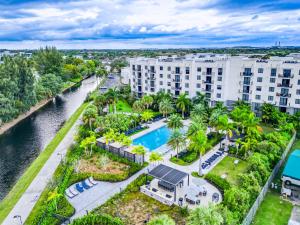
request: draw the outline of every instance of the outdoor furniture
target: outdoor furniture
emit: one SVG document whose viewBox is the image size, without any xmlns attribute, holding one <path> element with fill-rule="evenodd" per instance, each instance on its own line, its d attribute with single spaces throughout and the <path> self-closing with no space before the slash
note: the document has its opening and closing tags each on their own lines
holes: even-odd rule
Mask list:
<svg viewBox="0 0 300 225">
<path fill-rule="evenodd" d="M 90 177 L 88 178 L 89 180 L 93 185 L 97 185 L 99 183 L 92 178 L 94 177 Z"/>
<path fill-rule="evenodd" d="M 154 192 L 157 192 L 158 190 L 156 188 L 152 188 L 153 193 Z"/>
<path fill-rule="evenodd" d="M 161 188 L 171 192 L 174 192 L 174 188 L 175 190 L 174 186 L 164 181 L 160 181 L 162 180 L 158 181 L 158 186 Z"/>
<path fill-rule="evenodd" d="M 86 189 L 86 190 L 91 188 L 92 186 L 87 185 L 84 180 L 83 182 L 82 180 L 81 184 L 84 189 Z"/>
<path fill-rule="evenodd" d="M 65 194 L 70 198 L 72 198 L 76 196 L 77 195 L 79 194 L 73 194 L 70 190 L 69 188 L 65 190 Z"/>
<path fill-rule="evenodd" d="M 78 195 L 79 193 L 74 186 L 72 186 L 68 188 L 71 194 L 72 193 L 74 195 Z"/>
<path fill-rule="evenodd" d="M 200 205 L 200 200 L 198 200 L 200 199 L 196 200 L 196 205 Z"/>
<path fill-rule="evenodd" d="M 218 193 L 214 193 L 212 196 L 212 201 L 215 202 L 213 201 L 218 202 L 219 200 L 219 194 Z"/>
<path fill-rule="evenodd" d="M 89 180 L 88 178 L 83 181 L 87 184 L 87 185 L 91 187 L 95 185 L 89 181 L 91 180 Z"/>
<path fill-rule="evenodd" d="M 84 189 L 78 182 L 75 186 L 76 190 L 80 193 L 81 193 L 85 190 Z"/>
<path fill-rule="evenodd" d="M 172 196 L 168 194 L 166 194 L 167 199 L 168 198 L 172 198 Z"/>
</svg>

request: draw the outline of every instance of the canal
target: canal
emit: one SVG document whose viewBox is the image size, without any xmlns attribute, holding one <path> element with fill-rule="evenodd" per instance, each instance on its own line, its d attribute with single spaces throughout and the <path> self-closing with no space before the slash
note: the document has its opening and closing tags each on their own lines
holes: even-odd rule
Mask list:
<svg viewBox="0 0 300 225">
<path fill-rule="evenodd" d="M 46 146 L 52 139 L 63 124 L 76 110 L 84 101 L 88 93 L 96 88 L 97 84 L 96 77 L 90 77 L 82 82 L 56 98 L 40 110 L 34 113 L 0 136 L 0 200 L 2 200 L 10 190 L 24 171 Z"/>
</svg>

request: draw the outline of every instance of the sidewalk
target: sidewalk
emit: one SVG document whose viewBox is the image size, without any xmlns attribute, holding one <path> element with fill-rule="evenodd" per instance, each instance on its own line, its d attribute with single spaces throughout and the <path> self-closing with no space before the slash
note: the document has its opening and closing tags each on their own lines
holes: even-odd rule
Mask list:
<svg viewBox="0 0 300 225">
<path fill-rule="evenodd" d="M 15 218 L 16 215 L 21 216 L 21 221 L 25 222 L 31 211 L 48 183 L 51 179 L 57 167 L 66 153 L 68 148 L 73 142 L 73 138 L 76 133 L 77 128 L 78 123 L 79 125 L 80 120 L 77 120 L 76 122 L 52 154 L 41 170 L 35 178 L 27 189 L 14 207 L 1 225 L 20 225 L 20 220 Z"/>
</svg>

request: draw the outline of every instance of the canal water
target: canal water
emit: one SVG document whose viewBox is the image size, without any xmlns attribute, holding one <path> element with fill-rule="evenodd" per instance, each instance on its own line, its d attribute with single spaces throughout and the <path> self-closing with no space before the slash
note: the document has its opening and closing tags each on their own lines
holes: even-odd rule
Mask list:
<svg viewBox="0 0 300 225">
<path fill-rule="evenodd" d="M 7 132 L 0 136 L 0 201 L 3 199 L 26 169 L 52 139 L 63 124 L 76 110 L 84 101 L 88 93 L 96 88 L 97 84 L 96 77 L 90 77 L 61 95 L 56 98 L 44 107 L 19 123 Z"/>
</svg>

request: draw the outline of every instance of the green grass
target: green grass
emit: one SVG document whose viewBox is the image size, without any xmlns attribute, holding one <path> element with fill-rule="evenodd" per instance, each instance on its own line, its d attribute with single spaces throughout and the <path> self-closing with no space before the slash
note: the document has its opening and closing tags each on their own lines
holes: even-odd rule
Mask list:
<svg viewBox="0 0 300 225">
<path fill-rule="evenodd" d="M 293 207 L 291 203 L 280 199 L 280 195 L 276 193 L 272 192 L 268 192 L 264 200 L 260 206 L 258 210 L 254 220 L 252 224 L 255 225 L 285 225 L 287 224 L 290 217 L 291 213 Z"/>
<path fill-rule="evenodd" d="M 133 112 L 132 108 L 128 103 L 128 102 L 121 100 L 119 100 L 116 105 L 116 108 L 117 112 Z M 113 105 L 110 105 L 109 108 L 109 112 L 113 112 Z"/>
<path fill-rule="evenodd" d="M 71 128 L 80 116 L 88 104 L 89 103 L 84 103 L 77 109 L 64 125 L 57 133 L 55 137 L 52 140 L 47 146 L 27 169 L 9 193 L 3 200 L 0 204 L 0 223 L 4 222 L 3 221 L 26 190 L 36 176 L 40 171 L 46 162 Z"/>
<path fill-rule="evenodd" d="M 212 169 L 209 173 L 212 174 L 216 175 L 221 176 L 226 173 L 228 177 L 224 178 L 232 185 L 238 185 L 238 174 L 244 173 L 246 172 L 248 167 L 248 163 L 247 162 L 240 159 L 239 158 L 239 163 L 236 165 L 234 165 L 234 160 L 235 162 L 236 158 L 227 156 Z"/>
</svg>

